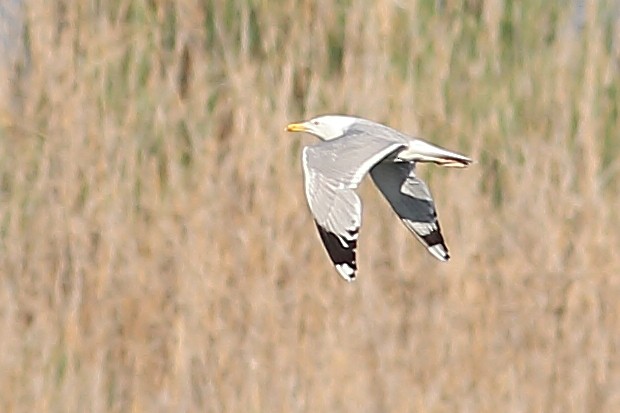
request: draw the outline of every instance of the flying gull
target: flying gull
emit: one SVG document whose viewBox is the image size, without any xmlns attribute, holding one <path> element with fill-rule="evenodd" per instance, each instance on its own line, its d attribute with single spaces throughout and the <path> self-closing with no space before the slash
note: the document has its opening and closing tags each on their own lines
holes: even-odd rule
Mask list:
<svg viewBox="0 0 620 413">
<path fill-rule="evenodd" d="M 321 139 L 319 143 L 303 148 L 302 159 L 305 181 L 305 193 L 321 239 L 338 273 L 348 282 L 355 280 L 357 270 L 356 253 L 358 234 L 361 223 L 361 201 L 355 191 L 365 175 L 369 172 L 375 184 L 407 227 L 428 250 L 433 256 L 442 261 L 449 260 L 449 253 L 443 238 L 431 194 L 427 186 L 415 173 L 415 165 L 419 162 L 429 162 L 448 167 L 465 167 L 473 161 L 469 158 L 407 135 L 384 125 L 356 117 L 336 115 L 327 115 L 317 117 L 305 122 L 288 124 L 286 130 L 290 132 L 307 132 Z"/>
</svg>

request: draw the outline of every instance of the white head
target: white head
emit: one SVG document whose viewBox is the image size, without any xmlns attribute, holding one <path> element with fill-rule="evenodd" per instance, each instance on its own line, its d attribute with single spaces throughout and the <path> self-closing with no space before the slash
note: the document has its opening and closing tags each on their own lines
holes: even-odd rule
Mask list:
<svg viewBox="0 0 620 413">
<path fill-rule="evenodd" d="M 288 124 L 286 130 L 290 132 L 306 132 L 316 136 L 323 140 L 329 140 L 337 138 L 345 134 L 352 124 L 353 124 L 359 120 L 358 118 L 344 115 L 323 115 L 304 122 Z"/>
</svg>

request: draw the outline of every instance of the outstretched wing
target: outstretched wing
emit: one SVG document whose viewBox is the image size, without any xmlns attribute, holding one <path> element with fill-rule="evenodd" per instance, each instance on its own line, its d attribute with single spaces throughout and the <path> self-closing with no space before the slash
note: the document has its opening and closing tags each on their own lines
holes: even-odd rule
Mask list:
<svg viewBox="0 0 620 413">
<path fill-rule="evenodd" d="M 442 235 L 433 200 L 427 185 L 415 175 L 415 163 L 385 161 L 377 164 L 369 171 L 375 184 L 385 197 L 404 224 L 426 247 L 431 254 L 441 261 L 449 260 L 449 254 Z"/>
<path fill-rule="evenodd" d="M 402 142 L 376 138 L 366 134 L 347 134 L 340 138 L 323 142 L 304 148 L 302 157 L 305 179 L 305 190 L 308 203 L 315 220 L 320 236 L 337 271 L 346 281 L 355 280 L 357 270 L 356 253 L 358 234 L 361 223 L 361 202 L 355 190 L 370 168 L 390 154 L 404 146 Z"/>
</svg>

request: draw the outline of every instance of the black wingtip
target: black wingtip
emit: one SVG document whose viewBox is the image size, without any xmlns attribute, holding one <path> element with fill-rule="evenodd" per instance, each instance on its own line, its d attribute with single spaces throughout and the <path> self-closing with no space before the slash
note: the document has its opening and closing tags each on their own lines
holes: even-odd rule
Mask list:
<svg viewBox="0 0 620 413">
<path fill-rule="evenodd" d="M 348 233 L 348 240 L 329 231 L 315 222 L 321 239 L 324 244 L 328 254 L 340 276 L 348 282 L 354 281 L 356 277 L 357 267 L 356 259 L 357 237 L 358 230 L 353 230 Z"/>
</svg>

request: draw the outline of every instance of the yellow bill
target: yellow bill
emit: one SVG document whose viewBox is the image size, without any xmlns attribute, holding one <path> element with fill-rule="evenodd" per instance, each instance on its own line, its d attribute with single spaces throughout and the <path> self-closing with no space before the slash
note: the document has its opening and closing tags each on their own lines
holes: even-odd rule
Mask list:
<svg viewBox="0 0 620 413">
<path fill-rule="evenodd" d="M 291 132 L 305 132 L 308 130 L 307 129 L 304 123 L 291 123 L 286 127 L 286 131 Z"/>
</svg>

